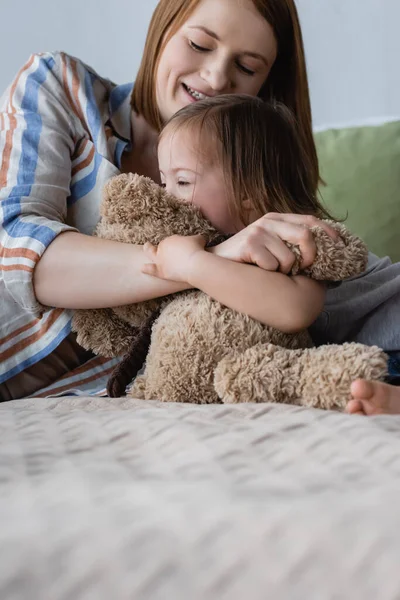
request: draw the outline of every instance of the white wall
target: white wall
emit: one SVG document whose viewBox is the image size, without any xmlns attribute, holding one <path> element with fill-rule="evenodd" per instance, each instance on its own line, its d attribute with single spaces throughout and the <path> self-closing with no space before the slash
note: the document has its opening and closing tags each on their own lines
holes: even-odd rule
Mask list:
<svg viewBox="0 0 400 600">
<path fill-rule="evenodd" d="M 0 0 L 1 14 L 0 57 L 0 94 L 4 90 L 20 67 L 24 64 L 33 52 L 61 50 L 78 57 L 93 67 L 102 75 L 120 83 L 132 81 L 139 65 L 148 25 L 158 0 Z M 3 24 L 13 23 L 12 27 Z"/>
<path fill-rule="evenodd" d="M 313 110 L 314 124 L 319 127 L 330 124 L 345 124 L 395 118 L 400 116 L 400 37 L 399 33 L 400 15 L 400 0 L 296 0 L 301 20 L 306 51 Z"/>
<path fill-rule="evenodd" d="M 309 74 L 315 127 L 337 124 L 360 122 L 400 116 L 400 36 L 398 31 L 400 20 L 400 0 L 297 0 L 303 28 Z M 32 52 L 60 49 L 79 57 L 98 70 L 101 74 L 121 83 L 133 80 L 139 63 L 149 19 L 158 0 L 70 0 L 63 2 L 59 0 L 15 0 L 11 2 L 0 0 L 2 24 L 0 42 L 0 90 L 4 90 L 15 74 Z"/>
</svg>

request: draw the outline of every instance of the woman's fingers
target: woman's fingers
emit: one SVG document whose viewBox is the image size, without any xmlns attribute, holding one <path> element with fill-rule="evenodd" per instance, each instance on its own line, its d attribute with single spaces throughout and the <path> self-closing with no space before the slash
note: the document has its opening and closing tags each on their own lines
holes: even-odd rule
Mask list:
<svg viewBox="0 0 400 600">
<path fill-rule="evenodd" d="M 278 270 L 281 272 L 286 274 L 290 272 L 295 260 L 295 256 L 282 239 L 275 235 L 269 233 L 254 239 L 254 249 L 252 252 L 252 256 L 256 256 L 258 265 L 267 270 Z"/>
<path fill-rule="evenodd" d="M 335 241 L 339 238 L 339 234 L 334 228 L 324 221 L 313 216 L 309 215 L 288 214 L 274 213 L 267 213 L 264 217 L 273 220 L 283 221 L 297 225 L 301 225 L 305 227 L 311 228 L 317 226 L 321 228 Z"/>
<path fill-rule="evenodd" d="M 316 254 L 316 246 L 313 234 L 311 232 L 311 227 L 318 226 L 325 230 L 333 239 L 338 239 L 338 233 L 327 224 L 313 216 L 290 214 L 268 213 L 216 248 L 215 253 L 231 260 L 253 263 L 266 270 L 278 270 L 286 274 L 290 272 L 295 260 L 295 254 L 287 247 L 287 243 L 299 247 L 301 255 L 301 268 L 304 269 L 308 267 L 314 262 Z"/>
<path fill-rule="evenodd" d="M 316 247 L 313 235 L 308 227 L 282 220 L 268 219 L 264 216 L 259 223 L 268 233 L 272 232 L 283 241 L 299 246 L 302 259 L 301 264 L 302 268 L 306 268 L 313 263 L 316 255 Z"/>
<path fill-rule="evenodd" d="M 264 247 L 260 247 L 251 252 L 251 264 L 256 265 L 261 268 L 268 271 L 275 271 L 279 270 L 279 263 L 275 256 Z"/>
</svg>

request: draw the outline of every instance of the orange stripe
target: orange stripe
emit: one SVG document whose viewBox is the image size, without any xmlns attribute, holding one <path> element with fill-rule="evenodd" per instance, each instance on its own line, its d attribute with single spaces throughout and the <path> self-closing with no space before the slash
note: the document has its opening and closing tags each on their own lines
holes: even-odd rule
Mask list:
<svg viewBox="0 0 400 600">
<path fill-rule="evenodd" d="M 30 68 L 34 61 L 35 57 L 32 55 L 29 61 L 20 70 L 10 90 L 10 99 L 9 103 L 11 112 L 10 119 L 10 128 L 7 132 L 5 146 L 2 157 L 2 163 L 0 169 L 0 186 L 4 187 L 6 186 L 9 167 L 13 144 L 13 136 L 17 125 L 17 121 L 15 117 L 16 110 L 13 104 L 13 97 L 18 83 L 23 72 Z"/>
<path fill-rule="evenodd" d="M 88 139 L 84 139 L 86 140 L 81 140 L 81 141 L 76 148 L 72 158 L 73 160 L 74 161 L 78 159 L 84 152 L 86 148 L 89 141 Z"/>
<path fill-rule="evenodd" d="M 6 272 L 13 271 L 18 271 L 33 272 L 34 268 L 35 267 L 29 267 L 25 265 L 17 264 L 15 265 L 0 265 L 0 271 Z"/>
<path fill-rule="evenodd" d="M 79 172 L 84 169 L 92 162 L 95 152 L 95 150 L 93 146 L 92 148 L 85 160 L 80 163 L 73 168 L 72 171 L 72 176 L 76 175 Z"/>
<path fill-rule="evenodd" d="M 5 360 L 28 347 L 30 345 L 38 341 L 50 328 L 63 313 L 63 309 L 54 309 L 48 319 L 38 331 L 24 339 L 19 342 L 2 353 L 0 353 L 0 361 Z"/>
<path fill-rule="evenodd" d="M 7 181 L 8 172 L 13 145 L 13 135 L 16 128 L 16 121 L 15 117 L 10 117 L 10 124 L 12 127 L 7 131 L 6 135 L 6 139 L 4 149 L 2 155 L 2 163 L 0 169 L 0 187 L 6 187 Z"/>
<path fill-rule="evenodd" d="M 83 113 L 80 101 L 79 96 L 80 83 L 77 68 L 77 62 L 71 58 L 72 72 L 73 73 L 72 88 L 74 97 L 77 108 L 81 122 L 85 124 L 85 119 Z"/>
<path fill-rule="evenodd" d="M 107 126 L 105 129 L 105 131 L 107 142 L 113 135 L 113 131 L 111 127 Z"/>
<path fill-rule="evenodd" d="M 63 78 L 64 88 L 67 98 L 72 109 L 75 114 L 79 119 L 81 117 L 80 116 L 75 106 L 70 92 L 67 75 L 67 62 L 64 54 L 61 55 L 63 66 Z"/>
<path fill-rule="evenodd" d="M 22 74 L 24 72 L 30 68 L 33 63 L 35 59 L 35 55 L 32 55 L 27 63 L 22 67 L 18 73 L 16 78 L 11 88 L 10 93 L 10 109 L 12 114 L 15 114 L 16 110 L 13 104 L 13 98 L 17 85 Z"/>
<path fill-rule="evenodd" d="M 55 388 L 52 388 L 47 391 L 46 394 L 54 394 L 61 393 L 70 389 L 73 388 L 79 387 L 79 385 L 84 385 L 112 373 L 115 367 L 114 365 L 108 369 L 102 372 L 86 378 L 78 382 L 72 382 L 69 384 Z M 42 396 L 37 395 L 35 396 L 29 396 L 32 398 L 38 398 Z"/>
<path fill-rule="evenodd" d="M 38 261 L 40 257 L 38 253 L 26 248 L 13 248 L 9 249 L 0 244 L 0 258 L 23 258 L 31 260 L 34 262 Z"/>
<path fill-rule="evenodd" d="M 89 370 L 92 370 L 93 368 L 101 366 L 106 363 L 110 361 L 110 358 L 102 357 L 97 357 L 88 360 L 88 361 L 79 367 L 68 373 L 62 377 L 59 381 L 59 383 L 71 377 L 82 374 Z"/>
<path fill-rule="evenodd" d="M 5 344 L 9 341 L 15 337 L 28 330 L 35 326 L 39 321 L 39 319 L 34 319 L 34 320 L 27 324 L 21 327 L 4 338 L 0 340 L 0 346 Z"/>
</svg>

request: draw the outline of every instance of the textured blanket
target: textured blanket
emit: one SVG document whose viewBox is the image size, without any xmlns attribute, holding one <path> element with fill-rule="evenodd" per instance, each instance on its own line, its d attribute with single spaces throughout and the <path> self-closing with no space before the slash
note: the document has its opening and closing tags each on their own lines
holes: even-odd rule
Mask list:
<svg viewBox="0 0 400 600">
<path fill-rule="evenodd" d="M 0 406 L 0 600 L 267 600 L 398 600 L 400 596 L 400 417 L 357 417 L 289 406 L 260 405 L 210 406 L 163 404 L 125 399 L 64 398 L 60 399 L 14 401 Z"/>
</svg>

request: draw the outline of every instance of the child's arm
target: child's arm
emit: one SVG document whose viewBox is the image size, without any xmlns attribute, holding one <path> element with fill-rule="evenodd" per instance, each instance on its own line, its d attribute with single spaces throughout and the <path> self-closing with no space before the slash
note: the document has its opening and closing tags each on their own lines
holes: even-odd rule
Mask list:
<svg viewBox="0 0 400 600">
<path fill-rule="evenodd" d="M 265 324 L 276 328 L 284 332 L 291 333 L 305 329 L 311 325 L 322 311 L 325 298 L 324 286 L 314 280 L 304 276 L 290 276 L 277 272 L 266 271 L 254 265 L 238 263 L 219 257 L 207 252 L 200 252 L 194 257 L 188 281 L 193 287 L 201 290 L 228 307 L 245 314 Z"/>
<path fill-rule="evenodd" d="M 292 277 L 276 272 L 266 271 L 253 265 L 234 262 L 205 251 L 203 238 L 196 236 L 184 238 L 177 236 L 165 239 L 157 248 L 150 245 L 145 245 L 145 251 L 153 263 L 144 267 L 144 272 L 162 278 L 184 281 L 234 310 L 244 313 L 261 322 L 285 332 L 292 333 L 306 328 L 312 324 L 322 310 L 325 297 L 324 285 L 303 276 Z"/>
</svg>

